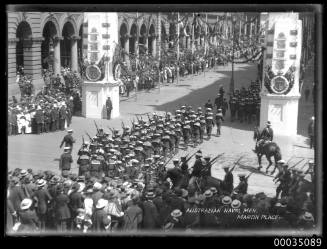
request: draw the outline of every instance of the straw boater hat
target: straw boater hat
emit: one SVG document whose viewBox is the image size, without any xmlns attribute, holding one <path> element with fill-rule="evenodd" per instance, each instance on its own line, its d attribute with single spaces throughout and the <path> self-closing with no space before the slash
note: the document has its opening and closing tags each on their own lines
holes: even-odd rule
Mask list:
<svg viewBox="0 0 327 249">
<path fill-rule="evenodd" d="M 204 196 L 207 198 L 209 198 L 213 196 L 213 194 L 210 189 L 208 191 L 207 189 L 204 193 Z"/>
<path fill-rule="evenodd" d="M 172 211 L 171 216 L 175 218 L 182 216 L 182 212 L 178 209 L 176 209 Z"/>
<path fill-rule="evenodd" d="M 277 161 L 278 164 L 285 164 L 286 162 L 285 161 L 281 159 L 282 160 Z"/>
<path fill-rule="evenodd" d="M 107 205 L 108 201 L 104 199 L 100 198 L 97 203 L 96 206 L 97 209 L 101 209 L 105 207 Z"/>
<path fill-rule="evenodd" d="M 20 175 L 22 177 L 29 175 L 27 174 L 29 173 L 25 170 L 21 170 Z"/>
<path fill-rule="evenodd" d="M 147 198 L 154 198 L 155 196 L 156 195 L 152 192 L 147 192 L 145 196 Z"/>
<path fill-rule="evenodd" d="M 30 208 L 33 202 L 31 199 L 27 198 L 25 199 L 23 199 L 20 205 L 20 209 L 25 210 Z"/>
<path fill-rule="evenodd" d="M 95 182 L 93 186 L 94 189 L 100 190 L 102 188 L 102 184 L 98 182 Z"/>
<path fill-rule="evenodd" d="M 42 187 L 46 185 L 46 181 L 42 179 L 41 179 L 37 181 L 37 185 L 38 187 Z"/>
<path fill-rule="evenodd" d="M 269 121 L 267 121 L 266 124 L 267 126 L 271 126 L 271 122 Z"/>
<path fill-rule="evenodd" d="M 233 208 L 240 208 L 241 204 L 242 203 L 238 200 L 236 199 L 232 201 L 231 206 Z"/>
<path fill-rule="evenodd" d="M 231 204 L 232 200 L 230 196 L 224 196 L 222 199 L 222 203 L 225 205 L 227 205 Z"/>
<path fill-rule="evenodd" d="M 210 190 L 213 194 L 217 193 L 217 191 L 216 187 L 211 187 Z"/>
<path fill-rule="evenodd" d="M 302 217 L 303 217 L 304 220 L 309 221 L 314 221 L 314 219 L 313 215 L 309 212 L 305 212 Z"/>
</svg>

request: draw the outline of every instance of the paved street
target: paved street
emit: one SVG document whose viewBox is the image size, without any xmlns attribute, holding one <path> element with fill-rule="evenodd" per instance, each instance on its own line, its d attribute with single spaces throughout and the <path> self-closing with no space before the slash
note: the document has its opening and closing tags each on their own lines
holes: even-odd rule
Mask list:
<svg viewBox="0 0 327 249">
<path fill-rule="evenodd" d="M 193 77 L 189 76 L 180 80 L 179 84 L 166 85 L 147 93 L 138 93 L 137 96 L 120 102 L 120 118 L 113 120 L 103 120 L 95 119 L 98 125 L 108 131 L 107 126 L 121 129 L 121 120 L 127 125 L 131 125 L 131 119 L 136 114 L 144 114 L 143 118 L 147 119 L 146 113 L 172 111 L 183 104 L 190 104 L 194 107 L 203 106 L 209 97 L 213 102 L 221 84 L 228 93 L 231 71 L 231 65 L 225 67 L 221 66 L 209 72 Z M 221 166 L 226 163 L 233 164 L 241 155 L 245 156 L 240 163 L 241 165 L 234 170 L 234 184 L 238 183 L 237 173 L 243 171 L 249 173 L 253 168 L 258 166 L 256 155 L 251 151 L 254 146 L 253 135 L 253 125 L 234 123 L 229 123 L 229 111 L 222 129 L 222 137 L 214 137 L 209 141 L 205 141 L 200 147 L 205 155 L 210 153 L 213 157 L 218 154 L 224 152 L 224 156 L 213 166 L 213 176 L 220 178 L 224 175 Z M 60 132 L 37 135 L 13 136 L 8 137 L 8 169 L 21 168 L 31 168 L 35 170 L 44 170 L 49 169 L 58 173 L 58 161 L 62 151 L 59 147 L 61 141 L 66 132 Z M 306 103 L 301 98 L 299 109 L 299 129 L 299 135 L 292 139 L 278 136 L 274 139 L 281 148 L 283 159 L 287 160 L 293 156 L 290 165 L 302 159 L 295 157 L 313 158 L 314 151 L 309 149 L 306 136 L 306 131 L 309 119 L 313 114 L 313 106 L 312 101 Z M 93 120 L 80 117 L 74 117 L 72 123 L 73 135 L 77 140 L 73 151 L 74 163 L 77 159 L 77 151 L 82 143 L 82 134 L 87 141 L 86 131 L 93 137 L 96 132 Z M 262 191 L 271 196 L 275 194 L 275 187 L 270 176 L 266 176 L 255 171 L 249 179 L 248 193 L 253 193 Z M 250 81 L 256 79 L 257 71 L 257 64 L 241 64 L 235 66 L 235 84 L 237 88 L 248 85 Z M 306 84 L 311 84 L 312 80 L 311 68 L 308 68 L 306 78 Z M 263 159 L 264 169 L 268 161 Z M 77 172 L 77 167 L 75 163 L 73 172 Z M 179 156 L 188 152 L 180 151 Z M 192 152 L 195 148 L 188 150 Z M 298 166 L 302 167 L 304 162 Z"/>
</svg>

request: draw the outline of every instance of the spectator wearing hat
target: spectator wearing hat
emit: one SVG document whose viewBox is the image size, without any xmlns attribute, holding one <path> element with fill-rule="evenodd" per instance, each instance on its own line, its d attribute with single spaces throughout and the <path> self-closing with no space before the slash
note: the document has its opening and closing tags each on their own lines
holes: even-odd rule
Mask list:
<svg viewBox="0 0 327 249">
<path fill-rule="evenodd" d="M 93 215 L 92 217 L 92 221 L 93 225 L 92 228 L 94 232 L 103 232 L 109 229 L 111 221 L 111 219 L 108 215 L 105 210 L 104 210 L 108 203 L 108 201 L 104 199 L 100 198 L 97 202 L 95 206 L 95 210 Z"/>
<path fill-rule="evenodd" d="M 200 213 L 198 212 L 194 212 L 198 206 L 198 202 L 196 197 L 189 197 L 186 202 L 184 208 L 185 212 L 184 213 L 183 219 L 184 223 L 186 229 L 194 229 L 199 228 L 200 224 Z"/>
<path fill-rule="evenodd" d="M 42 231 L 45 231 L 46 222 L 48 213 L 48 206 L 49 204 L 52 200 L 52 198 L 48 191 L 45 187 L 46 185 L 46 181 L 42 179 L 41 179 L 37 181 L 37 189 L 34 193 L 33 198 L 35 202 L 36 210 L 36 212 L 39 218 L 40 222 L 40 227 Z"/>
<path fill-rule="evenodd" d="M 63 171 L 62 172 L 62 176 L 66 175 L 68 174 L 71 168 L 71 164 L 73 161 L 72 155 L 70 153 L 70 147 L 65 147 L 64 149 L 64 153 L 61 155 L 59 163 L 59 170 Z"/>
<path fill-rule="evenodd" d="M 23 199 L 20 205 L 20 210 L 18 215 L 20 220 L 21 224 L 18 229 L 19 232 L 26 233 L 35 232 L 39 230 L 40 225 L 39 220 L 34 210 L 30 209 L 32 208 L 33 201 L 28 198 L 24 198 L 26 199 Z"/>
<path fill-rule="evenodd" d="M 209 98 L 206 104 L 205 102 L 205 108 L 209 108 L 213 109 L 213 106 L 210 99 Z"/>
<path fill-rule="evenodd" d="M 70 222 L 71 217 L 71 213 L 68 205 L 70 201 L 68 195 L 64 193 L 64 189 L 62 185 L 59 185 L 57 189 L 57 193 L 58 193 L 55 199 L 55 208 L 54 206 L 55 211 L 56 223 L 57 231 L 63 232 L 67 231 L 67 228 Z"/>
<path fill-rule="evenodd" d="M 166 230 L 180 230 L 184 228 L 185 228 L 185 226 L 183 218 L 183 214 L 181 210 L 177 209 L 176 209 L 172 211 L 168 219 L 167 223 L 165 223 L 164 228 Z"/>
<path fill-rule="evenodd" d="M 153 202 L 153 197 L 154 199 L 155 195 L 153 192 L 147 192 L 145 196 L 145 200 L 142 204 L 143 215 L 143 219 L 142 228 L 146 230 L 152 230 L 158 228 L 160 224 L 159 221 L 159 216 L 157 208 Z"/>
<path fill-rule="evenodd" d="M 19 180 L 17 177 L 13 177 L 11 180 L 12 187 L 10 188 L 9 193 L 9 200 L 12 202 L 14 210 L 17 211 L 19 210 L 20 206 L 21 203 L 23 199 L 27 198 L 27 197 L 22 188 Z"/>
<path fill-rule="evenodd" d="M 95 182 L 93 186 L 93 190 L 92 197 L 94 205 L 96 205 L 99 199 L 102 198 L 103 194 L 102 190 L 101 192 L 102 186 L 102 184 L 98 182 Z"/>
<path fill-rule="evenodd" d="M 142 223 L 143 216 L 143 212 L 141 208 L 137 205 L 137 199 L 132 199 L 127 202 L 127 206 L 128 206 L 124 213 L 124 221 L 123 230 L 133 231 L 137 231 Z"/>
<path fill-rule="evenodd" d="M 69 196 L 70 201 L 69 202 L 69 206 L 71 210 L 72 217 L 76 217 L 78 213 L 77 211 L 79 208 L 83 208 L 83 205 L 84 199 L 81 193 L 83 190 L 80 184 L 76 182 L 72 186 L 72 191 Z"/>
</svg>

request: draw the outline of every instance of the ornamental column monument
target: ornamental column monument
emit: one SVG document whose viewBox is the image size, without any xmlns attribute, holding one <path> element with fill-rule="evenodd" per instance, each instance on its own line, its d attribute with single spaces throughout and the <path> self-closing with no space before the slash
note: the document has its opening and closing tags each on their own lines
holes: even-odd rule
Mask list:
<svg viewBox="0 0 327 249">
<path fill-rule="evenodd" d="M 114 76 L 113 63 L 114 52 L 118 43 L 118 14 L 113 12 L 108 12 L 104 13 L 100 12 L 84 13 L 84 26 L 87 32 L 83 39 L 83 44 L 86 44 L 83 57 L 87 59 L 83 62 L 86 63 L 85 76 L 87 80 L 84 81 L 82 89 L 83 101 L 82 112 L 85 117 L 92 118 L 107 119 L 106 102 L 107 98 L 110 97 L 112 104 L 111 118 L 115 118 L 119 116 L 119 83 L 116 76 Z"/>
<path fill-rule="evenodd" d="M 265 23 L 265 48 L 263 66 L 263 79 L 261 91 L 260 128 L 264 128 L 267 121 L 270 121 L 275 134 L 289 136 L 293 136 L 297 135 L 298 105 L 300 96 L 299 85 L 300 61 L 301 57 L 302 33 L 302 24 L 297 13 L 278 13 L 269 13 Z"/>
</svg>

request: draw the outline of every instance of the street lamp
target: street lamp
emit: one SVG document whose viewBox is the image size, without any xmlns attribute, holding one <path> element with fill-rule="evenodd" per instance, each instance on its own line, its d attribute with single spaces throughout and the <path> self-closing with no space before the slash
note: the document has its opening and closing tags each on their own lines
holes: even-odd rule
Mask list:
<svg viewBox="0 0 327 249">
<path fill-rule="evenodd" d="M 235 35 L 235 25 L 236 19 L 234 15 L 232 14 L 231 13 L 232 29 L 233 29 L 232 34 L 233 35 L 232 40 L 232 72 L 230 86 L 230 94 L 232 95 L 234 91 L 234 51 L 235 47 L 234 45 L 235 41 L 234 43 Z"/>
</svg>

